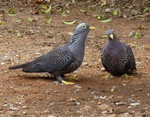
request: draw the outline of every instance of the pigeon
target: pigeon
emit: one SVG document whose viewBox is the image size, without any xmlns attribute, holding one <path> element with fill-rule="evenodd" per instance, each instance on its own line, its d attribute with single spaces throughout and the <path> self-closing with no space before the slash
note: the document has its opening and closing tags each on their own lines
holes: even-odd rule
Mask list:
<svg viewBox="0 0 150 117">
<path fill-rule="evenodd" d="M 90 30 L 92 30 L 96 29 L 96 28 L 87 23 L 82 23 L 78 25 L 75 31 L 75 32 L 71 38 L 67 43 L 52 50 L 46 54 L 43 55 L 30 62 L 14 66 L 10 66 L 9 69 L 17 69 L 22 68 L 22 71 L 28 73 L 36 73 L 47 72 L 51 74 L 56 78 L 59 83 L 68 84 L 75 84 L 72 82 L 68 82 L 64 80 L 63 79 L 64 74 L 72 73 L 73 72 L 79 68 L 82 63 L 84 58 L 85 48 L 85 41 Z"/>
<path fill-rule="evenodd" d="M 108 30 L 107 33 L 108 42 L 107 43 L 101 50 L 101 60 L 102 64 L 104 67 L 106 71 L 107 71 L 114 76 L 120 76 L 124 74 L 132 74 L 136 69 L 136 65 L 134 55 L 132 50 L 130 46 L 126 44 L 120 42 L 116 36 L 116 35 L 113 30 Z"/>
</svg>

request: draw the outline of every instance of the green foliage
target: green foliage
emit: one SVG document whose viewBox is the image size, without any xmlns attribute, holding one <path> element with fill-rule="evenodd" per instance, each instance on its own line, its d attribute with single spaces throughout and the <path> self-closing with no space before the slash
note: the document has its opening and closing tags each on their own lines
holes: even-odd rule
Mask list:
<svg viewBox="0 0 150 117">
<path fill-rule="evenodd" d="M 118 15 L 118 10 L 116 9 L 114 10 L 113 11 L 113 15 L 116 16 Z"/>
<path fill-rule="evenodd" d="M 20 31 L 18 31 L 17 36 L 18 38 L 22 37 L 22 33 L 21 35 Z"/>
<path fill-rule="evenodd" d="M 52 9 L 51 4 L 47 10 L 47 6 L 45 5 L 40 6 L 44 9 L 41 10 L 41 12 L 47 14 L 51 12 L 51 7 Z M 45 9 L 46 9 L 46 10 L 45 11 Z"/>
<path fill-rule="evenodd" d="M 14 9 L 12 8 L 8 10 L 8 15 L 11 16 L 16 16 L 18 14 L 16 14 Z"/>
<path fill-rule="evenodd" d="M 37 21 L 36 20 L 30 17 L 28 17 L 28 21 L 33 22 Z"/>
<path fill-rule="evenodd" d="M 145 7 L 144 11 L 142 12 L 150 12 L 150 7 Z"/>
<path fill-rule="evenodd" d="M 137 38 L 141 38 L 141 36 L 137 31 L 134 37 Z"/>
<path fill-rule="evenodd" d="M 2 25 L 2 21 L 0 19 L 0 25 Z"/>
<path fill-rule="evenodd" d="M 107 23 L 111 21 L 112 19 L 111 17 L 110 19 L 100 20 L 98 20 L 102 23 Z"/>
</svg>

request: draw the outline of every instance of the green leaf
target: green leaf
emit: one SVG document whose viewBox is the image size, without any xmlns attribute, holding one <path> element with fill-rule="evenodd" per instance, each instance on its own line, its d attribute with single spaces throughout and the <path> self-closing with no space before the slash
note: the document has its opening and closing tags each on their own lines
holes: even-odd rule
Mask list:
<svg viewBox="0 0 150 117">
<path fill-rule="evenodd" d="M 42 12 L 48 14 L 51 10 L 51 4 L 47 10 L 42 10 Z"/>
<path fill-rule="evenodd" d="M 19 14 L 8 14 L 8 16 L 17 16 Z"/>
<path fill-rule="evenodd" d="M 75 23 L 77 21 L 76 20 L 72 21 L 68 22 L 70 21 L 63 21 L 64 24 L 71 25 Z"/>
<path fill-rule="evenodd" d="M 81 9 L 80 8 L 80 12 L 84 13 L 88 11 Z"/>
<path fill-rule="evenodd" d="M 106 35 L 102 35 L 101 38 L 106 38 L 108 36 Z"/>
<path fill-rule="evenodd" d="M 51 17 L 47 22 L 49 25 L 52 21 L 52 20 Z"/>
<path fill-rule="evenodd" d="M 18 23 L 22 22 L 22 20 L 16 20 L 16 23 Z"/>
<path fill-rule="evenodd" d="M 35 22 L 35 19 L 33 19 L 30 17 L 28 17 L 28 21 L 33 22 Z"/>
<path fill-rule="evenodd" d="M 41 6 L 42 9 L 47 9 L 47 5 L 43 4 Z"/>
<path fill-rule="evenodd" d="M 111 21 L 111 17 L 110 19 L 100 20 L 101 23 L 107 23 Z"/>
<path fill-rule="evenodd" d="M 101 4 L 102 8 L 104 5 L 105 7 L 107 3 L 106 0 L 101 0 L 102 3 Z"/>
<path fill-rule="evenodd" d="M 8 15 L 11 16 L 16 16 L 18 14 L 16 14 L 14 9 L 12 8 L 11 7 L 8 11 Z"/>
<path fill-rule="evenodd" d="M 74 4 L 76 1 L 75 0 L 71 0 L 72 3 Z"/>
<path fill-rule="evenodd" d="M 2 21 L 0 19 L 0 25 L 2 25 Z"/>
<path fill-rule="evenodd" d="M 146 7 L 143 12 L 150 12 L 150 7 Z"/>
<path fill-rule="evenodd" d="M 99 20 L 102 19 L 102 15 L 98 15 L 97 17 Z"/>
<path fill-rule="evenodd" d="M 22 35 L 18 30 L 17 37 L 22 37 Z"/>
<path fill-rule="evenodd" d="M 141 36 L 137 31 L 134 37 L 137 38 L 141 38 Z"/>
<path fill-rule="evenodd" d="M 118 12 L 118 10 L 116 8 L 113 12 L 113 15 L 116 16 L 117 16 Z"/>
<path fill-rule="evenodd" d="M 8 11 L 8 14 L 15 14 L 15 10 L 12 8 L 11 7 Z"/>
</svg>

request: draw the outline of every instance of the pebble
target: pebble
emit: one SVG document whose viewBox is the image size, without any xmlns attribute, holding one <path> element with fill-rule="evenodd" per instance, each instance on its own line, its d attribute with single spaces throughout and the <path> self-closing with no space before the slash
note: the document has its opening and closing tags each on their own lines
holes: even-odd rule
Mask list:
<svg viewBox="0 0 150 117">
<path fill-rule="evenodd" d="M 17 111 L 20 109 L 16 107 L 10 107 L 10 110 Z"/>
<path fill-rule="evenodd" d="M 68 34 L 72 36 L 74 33 L 70 32 Z"/>
<path fill-rule="evenodd" d="M 48 115 L 48 117 L 57 117 L 53 115 L 52 115 Z"/>
<path fill-rule="evenodd" d="M 115 104 L 118 106 L 126 105 L 126 102 L 116 102 Z"/>
<path fill-rule="evenodd" d="M 3 62 L 1 63 L 0 64 L 2 65 L 6 64 Z"/>
<path fill-rule="evenodd" d="M 78 101 L 74 102 L 76 103 L 76 106 L 80 106 L 81 103 Z"/>
<path fill-rule="evenodd" d="M 107 98 L 107 96 L 94 96 L 94 99 L 103 99 L 103 100 Z"/>
<path fill-rule="evenodd" d="M 131 38 L 135 36 L 136 34 L 136 32 L 135 31 L 131 31 L 129 35 L 129 38 Z"/>
<path fill-rule="evenodd" d="M 4 107 L 6 107 L 10 104 L 5 103 L 1 106 Z"/>
<path fill-rule="evenodd" d="M 89 64 L 90 63 L 84 62 L 83 61 L 83 66 L 88 66 Z"/>
<path fill-rule="evenodd" d="M 110 8 L 106 8 L 105 11 L 106 12 L 108 13 L 112 11 L 111 10 Z"/>
<path fill-rule="evenodd" d="M 99 70 L 104 71 L 105 71 L 105 68 L 103 67 Z"/>
<path fill-rule="evenodd" d="M 140 105 L 140 102 L 133 102 L 135 103 L 130 103 L 131 106 L 136 106 Z"/>
<path fill-rule="evenodd" d="M 55 102 L 51 102 L 50 105 L 51 106 L 55 105 Z"/>
<path fill-rule="evenodd" d="M 111 92 L 113 92 L 118 88 L 115 86 L 113 86 L 111 90 Z"/>
<path fill-rule="evenodd" d="M 75 85 L 74 88 L 81 89 L 82 87 L 78 85 Z"/>
</svg>

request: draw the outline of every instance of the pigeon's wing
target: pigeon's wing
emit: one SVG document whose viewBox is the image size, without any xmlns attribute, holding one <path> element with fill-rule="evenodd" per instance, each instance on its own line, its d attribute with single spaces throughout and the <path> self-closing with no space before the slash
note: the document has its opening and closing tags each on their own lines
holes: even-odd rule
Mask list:
<svg viewBox="0 0 150 117">
<path fill-rule="evenodd" d="M 40 57 L 31 62 L 25 67 L 23 69 L 24 72 L 51 72 L 49 73 L 56 71 L 62 70 L 63 69 L 72 63 L 73 60 L 74 62 L 74 58 L 73 54 L 72 54 L 67 46 L 61 46 L 63 47 L 59 47 Z"/>
<path fill-rule="evenodd" d="M 132 50 L 130 46 L 126 44 L 124 44 L 127 50 L 128 59 L 127 62 L 127 69 L 131 71 L 134 71 L 132 70 L 136 69 L 136 65 L 134 55 Z"/>
<path fill-rule="evenodd" d="M 105 45 L 103 48 L 102 46 L 101 53 L 101 62 L 106 71 L 108 71 L 107 64 L 106 66 L 107 62 L 106 57 L 103 57 L 107 54 L 104 52 L 106 52 L 105 48 L 107 47 Z"/>
</svg>

